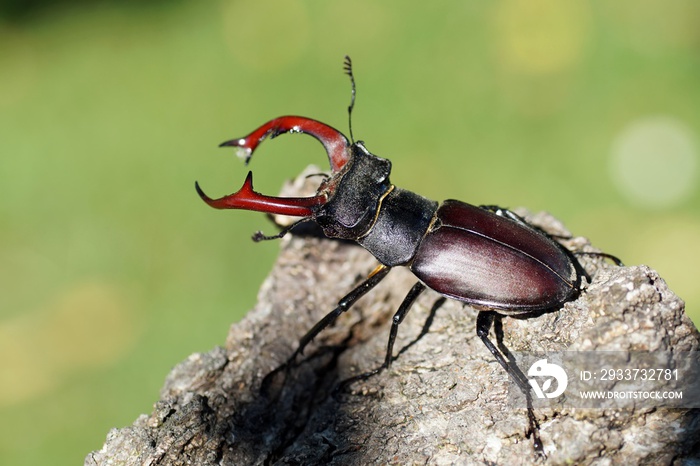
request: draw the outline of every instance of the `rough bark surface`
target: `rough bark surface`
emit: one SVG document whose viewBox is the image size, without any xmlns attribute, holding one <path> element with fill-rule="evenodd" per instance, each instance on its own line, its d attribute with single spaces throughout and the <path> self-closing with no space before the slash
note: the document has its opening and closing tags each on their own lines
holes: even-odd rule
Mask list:
<svg viewBox="0 0 700 466">
<path fill-rule="evenodd" d="M 437 309 L 428 332 L 418 338 L 438 296 L 431 292 L 422 294 L 400 328 L 394 354 L 408 345 L 389 370 L 352 386 L 352 391 L 333 398 L 332 391 L 339 381 L 378 366 L 383 360 L 391 316 L 416 279 L 406 270 L 398 268 L 310 345 L 300 366 L 274 377 L 265 393 L 260 392 L 261 380 L 296 350 L 298 339 L 377 265 L 374 259 L 360 247 L 323 239 L 286 236 L 275 266 L 261 288 L 257 306 L 240 322 L 232 326 L 224 347 L 193 355 L 171 370 L 151 415 L 141 415 L 132 426 L 110 431 L 102 449 L 88 454 L 84 465 L 232 465 L 265 464 L 295 465 L 434 464 L 521 464 L 541 461 L 547 464 L 698 464 L 699 410 L 662 409 L 610 410 L 536 410 L 547 460 L 536 459 L 531 440 L 525 437 L 528 425 L 525 409 L 511 409 L 507 402 L 508 377 L 475 334 L 476 311 L 450 299 Z M 561 310 L 529 319 L 503 318 L 506 346 L 514 351 L 556 350 L 649 350 L 698 351 L 700 342 L 699 332 L 684 313 L 684 304 L 655 272 L 646 266 L 619 267 L 585 256 L 580 260 L 594 279 L 578 299 L 564 305 Z M 568 234 L 562 225 L 550 216 L 540 214 L 527 219 L 553 234 Z M 577 237 L 563 243 L 572 250 L 593 250 L 584 238 Z"/>
</svg>

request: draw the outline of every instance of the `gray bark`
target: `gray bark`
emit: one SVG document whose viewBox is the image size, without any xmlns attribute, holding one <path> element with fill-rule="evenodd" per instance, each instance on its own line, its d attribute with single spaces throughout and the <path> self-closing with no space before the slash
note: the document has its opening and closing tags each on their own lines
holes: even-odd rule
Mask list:
<svg viewBox="0 0 700 466">
<path fill-rule="evenodd" d="M 532 441 L 527 438 L 527 411 L 507 406 L 508 377 L 475 334 L 476 310 L 449 299 L 435 313 L 430 330 L 398 356 L 389 370 L 351 386 L 351 391 L 335 399 L 331 394 L 338 381 L 376 367 L 384 360 L 390 318 L 416 279 L 407 270 L 398 268 L 307 348 L 303 362 L 287 373 L 278 373 L 266 393 L 259 392 L 262 379 L 291 355 L 300 337 L 376 266 L 375 260 L 360 247 L 324 239 L 285 236 L 275 267 L 260 289 L 257 306 L 241 321 L 231 327 L 225 346 L 193 355 L 171 370 L 151 415 L 141 415 L 132 426 L 110 431 L 102 449 L 88 454 L 84 465 L 123 465 L 372 464 L 522 464 L 536 461 Z M 565 304 L 561 310 L 529 319 L 504 318 L 505 345 L 513 351 L 558 350 L 649 350 L 698 351 L 700 334 L 684 312 L 684 304 L 655 272 L 646 266 L 617 267 L 597 258 L 585 257 L 580 260 L 594 280 L 577 300 Z M 536 410 L 548 464 L 687 464 L 700 460 L 697 449 L 700 426 L 698 410 L 666 409 L 597 410 L 593 409 Z M 394 354 L 417 338 L 439 295 L 427 291 L 418 300 L 399 330 Z M 550 216 L 541 214 L 527 218 L 551 233 L 568 234 L 561 224 Z M 563 242 L 571 249 L 592 250 L 585 239 L 579 237 Z"/>
</svg>

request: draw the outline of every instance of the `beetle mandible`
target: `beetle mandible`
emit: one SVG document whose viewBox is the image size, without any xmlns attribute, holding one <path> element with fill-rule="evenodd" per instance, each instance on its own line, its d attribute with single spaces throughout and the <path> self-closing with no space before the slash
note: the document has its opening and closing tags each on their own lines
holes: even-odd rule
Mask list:
<svg viewBox="0 0 700 466">
<path fill-rule="evenodd" d="M 288 363 L 292 363 L 315 337 L 383 279 L 395 265 L 408 267 L 418 280 L 408 293 L 393 318 L 384 361 L 379 368 L 349 380 L 369 377 L 390 366 L 398 327 L 416 299 L 426 288 L 478 308 L 476 333 L 491 353 L 525 394 L 528 401 L 528 417 L 536 451 L 543 454 L 537 421 L 532 411 L 530 388 L 526 376 L 488 338 L 495 319 L 501 315 L 525 315 L 557 310 L 580 294 L 586 273 L 573 254 L 551 236 L 538 229 L 513 212 L 496 206 L 475 206 L 456 200 L 447 200 L 440 204 L 418 194 L 396 187 L 390 182 L 391 162 L 371 153 L 361 141 L 354 141 L 350 122 L 350 142 L 341 132 L 319 121 L 299 116 L 284 116 L 269 121 L 245 137 L 226 141 L 219 146 L 235 147 L 247 164 L 261 141 L 286 133 L 306 133 L 319 140 L 326 150 L 330 162 L 331 176 L 323 180 L 314 196 L 305 198 L 287 198 L 267 196 L 254 191 L 251 171 L 237 193 L 211 200 L 196 183 L 197 192 L 209 206 L 219 209 L 242 209 L 302 218 L 273 237 L 256 233 L 255 240 L 280 238 L 301 222 L 314 221 L 327 237 L 355 241 L 375 256 L 380 264 L 366 279 L 339 301 L 337 306 L 303 336 Z M 352 82 L 352 100 L 348 109 L 350 118 L 355 100 L 355 87 L 350 58 L 345 57 L 345 70 Z M 600 255 L 621 264 L 614 256 L 602 253 L 578 253 Z"/>
</svg>

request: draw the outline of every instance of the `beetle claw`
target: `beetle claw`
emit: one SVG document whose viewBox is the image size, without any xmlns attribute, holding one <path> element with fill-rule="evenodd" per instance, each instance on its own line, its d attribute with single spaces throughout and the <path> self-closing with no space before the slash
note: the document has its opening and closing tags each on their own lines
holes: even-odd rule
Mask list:
<svg viewBox="0 0 700 466">
<path fill-rule="evenodd" d="M 245 139 L 233 139 L 226 141 L 219 144 L 219 147 L 233 146 L 239 146 L 244 145 L 245 141 Z"/>
<path fill-rule="evenodd" d="M 332 171 L 337 172 L 347 163 L 350 157 L 349 142 L 343 134 L 330 126 L 315 120 L 298 116 L 284 116 L 269 121 L 261 126 L 245 137 L 232 139 L 221 143 L 218 147 L 233 147 L 237 149 L 237 156 L 244 160 L 247 164 L 258 145 L 268 137 L 273 138 L 284 133 L 305 133 L 311 135 L 322 143 L 327 153 Z"/>
<path fill-rule="evenodd" d="M 195 188 L 198 194 L 202 200 L 208 204 L 213 200 L 207 196 L 200 187 L 197 181 L 195 181 Z"/>
<path fill-rule="evenodd" d="M 235 139 L 229 140 L 219 144 L 219 147 L 232 147 L 235 149 L 235 153 L 238 158 L 244 161 L 247 166 L 252 156 L 253 149 L 247 143 L 246 138 L 241 138 L 239 139 Z"/>
<path fill-rule="evenodd" d="M 268 196 L 255 192 L 253 188 L 252 176 L 252 172 L 249 171 L 242 187 L 235 193 L 216 199 L 209 198 L 202 190 L 196 181 L 195 187 L 201 199 L 213 208 L 222 209 L 239 209 L 256 211 L 268 213 L 303 217 L 307 217 L 313 215 L 315 207 L 319 206 L 327 202 L 327 197 L 322 194 L 316 196 L 303 198 L 289 198 Z"/>
<path fill-rule="evenodd" d="M 320 141 L 326 150 L 331 168 L 334 174 L 340 171 L 348 162 L 352 154 L 352 149 L 346 137 L 335 129 L 325 124 L 312 119 L 296 116 L 284 116 L 269 121 L 261 126 L 245 137 L 232 139 L 221 143 L 218 147 L 233 147 L 236 151 L 236 155 L 248 164 L 257 146 L 266 138 L 272 138 L 287 132 L 307 133 Z M 328 191 L 312 197 L 302 198 L 285 198 L 266 196 L 254 191 L 252 184 L 252 173 L 249 172 L 242 188 L 236 193 L 217 199 L 212 199 L 205 195 L 196 182 L 195 187 L 200 197 L 210 206 L 219 209 L 242 209 L 277 214 L 305 217 L 312 216 L 316 208 L 326 203 L 329 195 Z"/>
</svg>

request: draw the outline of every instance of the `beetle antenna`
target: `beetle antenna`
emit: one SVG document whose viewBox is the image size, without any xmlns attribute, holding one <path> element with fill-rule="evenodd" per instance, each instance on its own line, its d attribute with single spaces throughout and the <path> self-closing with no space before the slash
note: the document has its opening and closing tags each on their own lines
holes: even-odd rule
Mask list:
<svg viewBox="0 0 700 466">
<path fill-rule="evenodd" d="M 352 129 L 352 113 L 354 106 L 356 94 L 356 86 L 352 69 L 352 62 L 350 57 L 346 54 L 344 62 L 344 71 L 349 77 L 351 81 L 351 102 L 348 108 L 349 131 L 350 135 L 351 143 L 355 143 Z"/>
</svg>

